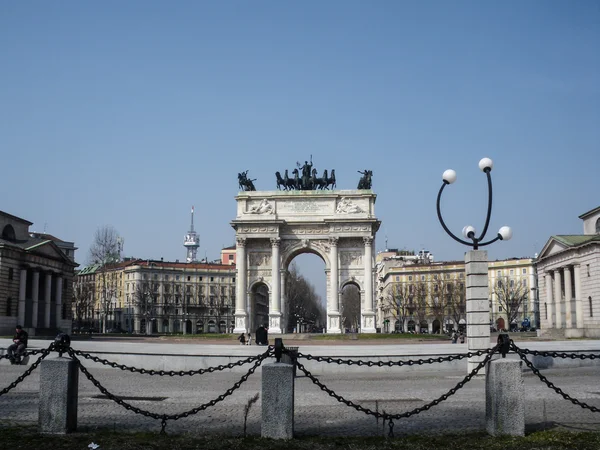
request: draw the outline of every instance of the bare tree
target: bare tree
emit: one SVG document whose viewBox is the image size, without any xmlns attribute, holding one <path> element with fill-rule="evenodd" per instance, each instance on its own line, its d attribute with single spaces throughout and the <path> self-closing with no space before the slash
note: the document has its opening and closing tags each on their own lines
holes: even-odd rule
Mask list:
<svg viewBox="0 0 600 450">
<path fill-rule="evenodd" d="M 158 282 L 144 282 L 142 283 L 137 283 L 133 297 L 133 303 L 137 310 L 137 317 L 140 317 L 144 319 L 145 329 L 145 334 L 149 335 L 152 334 L 152 319 L 156 320 L 159 297 Z"/>
<path fill-rule="evenodd" d="M 445 282 L 444 289 L 444 296 L 447 308 L 448 308 L 448 315 L 451 317 L 458 328 L 461 320 L 466 319 L 466 289 L 463 282 L 455 280 Z"/>
<path fill-rule="evenodd" d="M 104 226 L 97 229 L 91 246 L 89 252 L 89 259 L 91 263 L 100 265 L 97 275 L 98 279 L 97 284 L 97 292 L 100 309 L 102 316 L 102 332 L 106 334 L 108 319 L 112 309 L 112 305 L 115 299 L 117 290 L 117 281 L 114 273 L 110 273 L 110 267 L 120 261 L 120 239 L 117 232 L 113 226 Z"/>
<path fill-rule="evenodd" d="M 523 283 L 521 279 L 510 278 L 506 276 L 499 278 L 494 289 L 498 304 L 506 313 L 509 325 L 516 321 L 519 315 L 525 301 L 527 301 L 528 295 L 528 289 L 527 285 Z"/>
<path fill-rule="evenodd" d="M 423 281 L 417 281 L 413 284 L 412 295 L 412 314 L 417 320 L 416 331 L 420 333 L 421 322 L 425 321 L 429 314 L 429 290 L 426 281 L 422 280 Z"/>
<path fill-rule="evenodd" d="M 387 293 L 383 299 L 382 308 L 384 312 L 385 316 L 391 316 L 396 321 L 400 322 L 401 331 L 405 331 L 406 323 L 410 316 L 409 301 L 410 296 L 409 293 L 409 286 L 405 283 L 395 283 L 388 289 Z"/>
<path fill-rule="evenodd" d="M 93 284 L 83 280 L 76 276 L 73 285 L 73 305 L 78 328 L 81 330 L 82 324 L 84 320 L 88 319 L 92 316 L 91 312 L 93 311 L 95 294 L 94 296 L 94 288 Z"/>
</svg>

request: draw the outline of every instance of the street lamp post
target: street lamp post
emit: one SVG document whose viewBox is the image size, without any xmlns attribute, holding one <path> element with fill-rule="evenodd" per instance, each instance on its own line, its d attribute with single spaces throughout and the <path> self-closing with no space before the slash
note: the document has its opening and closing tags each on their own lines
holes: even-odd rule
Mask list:
<svg viewBox="0 0 600 450">
<path fill-rule="evenodd" d="M 442 217 L 440 204 L 442 194 L 446 186 L 455 182 L 457 177 L 456 171 L 449 169 L 442 174 L 443 183 L 438 193 L 436 205 L 438 218 L 443 228 L 450 237 L 460 243 L 473 248 L 465 254 L 465 266 L 467 290 L 467 334 L 468 350 L 472 352 L 488 349 L 490 344 L 490 328 L 489 323 L 490 317 L 487 252 L 478 248 L 489 245 L 499 240 L 509 240 L 512 236 L 512 230 L 507 226 L 501 227 L 495 237 L 488 241 L 484 241 L 488 228 L 491 216 L 492 204 L 492 187 L 491 172 L 493 165 L 492 159 L 484 158 L 479 161 L 479 169 L 486 174 L 488 189 L 488 202 L 485 223 L 481 234 L 477 237 L 475 228 L 470 225 L 465 226 L 462 231 L 465 240 L 458 237 L 452 233 L 446 225 Z M 486 357 L 482 355 L 473 357 L 468 359 L 468 374 Z M 485 368 L 478 373 L 481 375 L 485 374 Z"/>
</svg>

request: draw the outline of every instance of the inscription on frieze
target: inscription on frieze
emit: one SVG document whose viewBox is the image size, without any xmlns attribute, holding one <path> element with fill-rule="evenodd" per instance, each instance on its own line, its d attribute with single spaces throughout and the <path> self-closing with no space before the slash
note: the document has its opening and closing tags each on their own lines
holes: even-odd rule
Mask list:
<svg viewBox="0 0 600 450">
<path fill-rule="evenodd" d="M 325 201 L 305 200 L 297 199 L 299 200 L 287 201 L 278 203 L 277 208 L 279 214 L 324 214 L 332 212 L 330 202 Z"/>
</svg>

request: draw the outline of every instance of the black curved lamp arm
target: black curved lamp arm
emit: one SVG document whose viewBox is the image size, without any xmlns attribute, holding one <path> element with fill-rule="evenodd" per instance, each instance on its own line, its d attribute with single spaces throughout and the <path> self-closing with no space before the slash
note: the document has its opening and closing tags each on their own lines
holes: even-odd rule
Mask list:
<svg viewBox="0 0 600 450">
<path fill-rule="evenodd" d="M 498 240 L 502 240 L 502 238 L 499 233 L 495 238 L 487 242 L 483 243 L 479 243 L 476 245 L 481 246 L 485 246 L 497 241 Z"/>
<path fill-rule="evenodd" d="M 473 246 L 473 243 L 468 242 L 462 240 L 454 235 L 448 228 L 443 220 L 441 213 L 440 205 L 441 197 L 443 191 L 445 187 L 448 183 L 444 181 L 439 191 L 437 198 L 437 210 L 438 218 L 442 226 L 449 236 L 458 242 L 468 246 Z"/>
<path fill-rule="evenodd" d="M 488 203 L 487 214 L 485 224 L 481 234 L 477 240 L 478 241 L 482 241 L 488 229 L 489 224 L 491 216 L 492 200 L 492 185 L 490 172 L 492 171 L 488 168 L 486 168 L 485 171 L 487 177 L 488 187 Z M 480 246 L 486 244 L 479 244 Z"/>
</svg>

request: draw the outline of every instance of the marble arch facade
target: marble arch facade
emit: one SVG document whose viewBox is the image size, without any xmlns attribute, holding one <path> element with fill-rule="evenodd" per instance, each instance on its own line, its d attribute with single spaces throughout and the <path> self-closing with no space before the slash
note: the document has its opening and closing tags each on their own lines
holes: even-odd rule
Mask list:
<svg viewBox="0 0 600 450">
<path fill-rule="evenodd" d="M 263 282 L 269 290 L 269 334 L 281 334 L 285 329 L 285 288 L 284 277 L 290 263 L 295 256 L 302 253 L 314 253 L 324 261 L 327 280 L 327 333 L 340 333 L 340 308 L 341 288 L 351 282 L 359 287 L 361 294 L 361 332 L 375 332 L 374 281 L 374 239 L 380 224 L 374 210 L 376 196 L 371 190 L 343 190 L 339 191 L 257 191 L 241 192 L 236 196 L 237 206 L 236 218 L 230 223 L 236 232 L 236 245 L 237 261 L 235 325 L 234 333 L 248 332 L 253 313 L 250 298 L 252 286 Z"/>
</svg>

